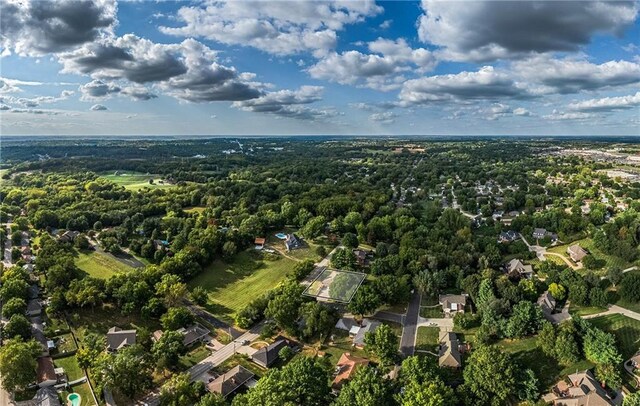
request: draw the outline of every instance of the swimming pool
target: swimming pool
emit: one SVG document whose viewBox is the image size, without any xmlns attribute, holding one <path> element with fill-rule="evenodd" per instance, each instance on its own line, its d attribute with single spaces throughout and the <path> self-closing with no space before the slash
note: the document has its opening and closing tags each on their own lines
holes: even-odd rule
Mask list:
<svg viewBox="0 0 640 406">
<path fill-rule="evenodd" d="M 81 397 L 79 394 L 75 393 L 70 393 L 67 398 L 68 402 L 71 406 L 80 406 L 81 402 Z"/>
<path fill-rule="evenodd" d="M 283 233 L 278 233 L 274 235 L 279 239 L 283 240 L 287 238 L 286 237 L 287 235 Z"/>
</svg>

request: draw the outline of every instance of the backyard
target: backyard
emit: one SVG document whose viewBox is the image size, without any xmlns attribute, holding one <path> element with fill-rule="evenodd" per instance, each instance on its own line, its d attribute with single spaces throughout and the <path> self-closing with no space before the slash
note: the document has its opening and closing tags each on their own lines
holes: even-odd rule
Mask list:
<svg viewBox="0 0 640 406">
<path fill-rule="evenodd" d="M 639 346 L 638 337 L 640 337 L 640 321 L 635 320 L 620 314 L 612 314 L 594 318 L 589 320 L 593 325 L 616 336 L 617 343 L 622 355 L 625 360 L 634 355 L 638 350 Z"/>
<path fill-rule="evenodd" d="M 254 299 L 277 286 L 293 268 L 295 261 L 282 257 L 278 257 L 274 260 L 262 258 L 262 254 L 251 249 L 237 254 L 229 263 L 219 260 L 215 261 L 189 283 L 190 288 L 201 286 L 209 291 L 209 301 L 205 307 L 213 314 L 228 322 L 232 322 L 234 314 Z"/>
<path fill-rule="evenodd" d="M 566 251 L 569 246 L 572 245 L 577 244 L 586 250 L 597 259 L 605 260 L 607 268 L 614 267 L 618 267 L 622 269 L 625 269 L 633 265 L 620 258 L 612 255 L 610 255 L 605 253 L 596 247 L 595 244 L 591 238 L 586 238 L 575 241 L 570 244 L 561 245 L 548 249 L 548 251 L 562 254 L 570 260 L 571 260 Z M 548 257 L 551 259 L 552 255 Z"/>
<path fill-rule="evenodd" d="M 83 377 L 84 373 L 80 367 L 77 360 L 76 355 L 69 356 L 55 359 L 54 362 L 55 367 L 59 367 L 63 368 L 66 374 L 69 381 L 74 381 Z"/>
<path fill-rule="evenodd" d="M 198 345 L 190 349 L 185 355 L 181 356 L 178 363 L 181 369 L 185 370 L 200 362 L 212 353 L 204 344 L 198 344 Z"/>
<path fill-rule="evenodd" d="M 110 307 L 91 309 L 78 309 L 70 316 L 71 326 L 79 342 L 88 333 L 94 333 L 105 336 L 109 328 L 116 326 L 125 329 L 134 329 L 145 328 L 149 331 L 154 331 L 160 328 L 159 320 L 150 320 L 144 319 L 134 313 L 130 314 L 124 315 L 114 307 Z"/>
<path fill-rule="evenodd" d="M 106 279 L 119 272 L 127 272 L 133 269 L 107 254 L 95 251 L 81 251 L 77 253 L 75 262 L 77 267 L 82 271 L 86 272 L 90 276 L 97 278 Z"/>
<path fill-rule="evenodd" d="M 66 404 L 67 396 L 71 393 L 75 393 L 79 394 L 81 398 L 81 402 L 80 406 L 91 406 L 95 405 L 91 392 L 91 390 L 88 383 L 81 383 L 83 384 L 78 384 L 71 387 L 71 391 L 65 391 L 61 392 L 62 397 L 65 402 L 62 404 Z"/>
</svg>

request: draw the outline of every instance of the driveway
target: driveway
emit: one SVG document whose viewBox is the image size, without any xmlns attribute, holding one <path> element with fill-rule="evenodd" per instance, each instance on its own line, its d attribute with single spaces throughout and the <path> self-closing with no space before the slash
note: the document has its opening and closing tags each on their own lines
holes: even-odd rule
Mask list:
<svg viewBox="0 0 640 406">
<path fill-rule="evenodd" d="M 442 331 L 452 331 L 454 325 L 453 318 L 426 318 L 420 317 L 418 321 L 418 327 L 438 327 Z"/>
<path fill-rule="evenodd" d="M 413 355 L 415 350 L 415 346 L 417 329 L 417 324 L 419 316 L 421 300 L 421 296 L 419 292 L 415 290 L 409 304 L 404 318 L 404 322 L 401 339 L 400 340 L 400 352 L 406 357 Z"/>
</svg>

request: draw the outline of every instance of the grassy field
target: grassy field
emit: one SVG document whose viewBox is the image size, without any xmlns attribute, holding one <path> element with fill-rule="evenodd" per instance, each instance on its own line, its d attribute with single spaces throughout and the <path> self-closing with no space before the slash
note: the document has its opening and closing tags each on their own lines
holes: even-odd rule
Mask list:
<svg viewBox="0 0 640 406">
<path fill-rule="evenodd" d="M 189 283 L 190 287 L 201 286 L 209 291 L 209 300 L 206 306 L 209 311 L 227 321 L 233 322 L 233 314 L 267 291 L 272 289 L 291 272 L 296 262 L 287 258 L 281 257 L 274 261 L 262 259 L 260 253 L 253 250 L 247 250 L 236 255 L 230 262 L 216 261 L 209 266 Z"/>
<path fill-rule="evenodd" d="M 112 257 L 106 254 L 94 251 L 82 251 L 77 254 L 75 263 L 77 267 L 91 276 L 97 278 L 107 279 L 118 272 L 127 272 L 133 269 Z"/>
<path fill-rule="evenodd" d="M 611 333 L 615 335 L 620 350 L 624 359 L 628 359 L 636 353 L 640 345 L 640 321 L 635 320 L 619 314 L 613 314 L 599 317 L 588 320 L 595 326 L 603 330 Z"/>
<path fill-rule="evenodd" d="M 439 334 L 439 327 L 418 327 L 416 339 L 416 350 L 426 350 L 436 352 L 438 344 Z"/>
<path fill-rule="evenodd" d="M 113 172 L 105 173 L 101 175 L 101 177 L 124 187 L 129 190 L 138 190 L 144 188 L 168 188 L 176 186 L 165 183 L 160 183 L 162 179 L 159 175 L 145 174 L 138 172 L 128 172 L 118 171 L 117 175 Z M 153 180 L 153 184 L 148 183 L 151 178 Z"/>
<path fill-rule="evenodd" d="M 211 354 L 204 344 L 199 344 L 193 348 L 188 351 L 185 355 L 181 357 L 178 363 L 181 369 L 185 370 L 191 367 L 204 359 Z"/>
<path fill-rule="evenodd" d="M 91 391 L 88 383 L 82 383 L 82 384 L 71 386 L 71 392 L 65 391 L 61 392 L 63 400 L 63 404 L 66 404 L 67 399 L 67 395 L 73 392 L 79 394 L 81 397 L 81 406 L 91 406 L 96 405 L 91 394 Z"/>
<path fill-rule="evenodd" d="M 84 373 L 78 364 L 78 362 L 75 355 L 71 356 L 60 358 L 54 360 L 54 365 L 57 367 L 62 367 L 67 375 L 69 381 L 73 381 L 82 378 L 84 375 Z"/>
<path fill-rule="evenodd" d="M 593 364 L 585 360 L 581 360 L 565 367 L 561 365 L 553 358 L 549 357 L 542 352 L 537 343 L 537 337 L 528 337 L 528 338 L 512 340 L 501 340 L 496 344 L 511 355 L 524 367 L 531 368 L 539 378 L 542 388 L 549 388 L 560 379 L 572 373 L 594 367 Z"/>
</svg>

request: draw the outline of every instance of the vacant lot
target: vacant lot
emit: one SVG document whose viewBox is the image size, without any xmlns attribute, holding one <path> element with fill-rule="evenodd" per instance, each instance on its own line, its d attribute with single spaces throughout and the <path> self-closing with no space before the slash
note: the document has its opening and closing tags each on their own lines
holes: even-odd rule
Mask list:
<svg viewBox="0 0 640 406">
<path fill-rule="evenodd" d="M 113 172 L 102 174 L 101 177 L 113 182 L 130 190 L 138 190 L 146 187 L 149 188 L 168 188 L 176 186 L 165 182 L 159 175 L 147 174 L 136 172 L 117 172 Z"/>
<path fill-rule="evenodd" d="M 133 269 L 119 261 L 109 255 L 100 252 L 92 251 L 82 251 L 77 254 L 76 259 L 76 263 L 77 267 L 92 277 L 106 279 L 118 272 L 127 272 Z"/>
<path fill-rule="evenodd" d="M 275 260 L 263 259 L 260 253 L 253 250 L 247 250 L 236 255 L 230 262 L 216 261 L 210 265 L 201 273 L 189 283 L 190 287 L 201 286 L 209 291 L 209 301 L 206 307 L 212 313 L 227 321 L 233 321 L 233 314 L 245 306 L 251 301 L 266 292 L 272 289 L 291 272 L 296 262 L 287 258 L 281 257 Z"/>
<path fill-rule="evenodd" d="M 592 324 L 601 329 L 615 335 L 620 350 L 624 358 L 627 359 L 634 355 L 638 350 L 640 343 L 639 344 L 640 330 L 640 321 L 635 320 L 619 314 L 613 314 L 594 318 L 589 320 Z"/>
</svg>

